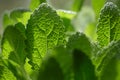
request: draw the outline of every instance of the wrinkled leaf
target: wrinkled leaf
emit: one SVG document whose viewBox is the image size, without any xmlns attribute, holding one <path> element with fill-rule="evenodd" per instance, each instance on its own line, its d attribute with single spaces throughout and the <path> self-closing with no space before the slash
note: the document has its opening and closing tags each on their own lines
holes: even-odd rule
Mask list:
<svg viewBox="0 0 120 80">
<path fill-rule="evenodd" d="M 37 69 L 37 68 L 41 66 L 40 65 L 42 59 L 48 51 L 57 45 L 61 45 L 64 44 L 65 38 L 65 34 L 64 36 L 65 29 L 63 23 L 60 18 L 57 14 L 51 7 L 44 3 L 39 7 L 39 9 L 34 11 L 34 12 L 31 16 L 29 21 L 28 21 L 26 33 L 27 39 L 27 51 L 29 54 L 29 56 L 28 56 L 31 61 L 29 62 L 31 63 L 33 67 Z"/>
<path fill-rule="evenodd" d="M 120 26 L 119 28 L 120 24 L 120 13 L 119 15 L 120 12 L 117 6 L 111 2 L 108 2 L 108 4 L 107 2 L 101 11 L 100 17 L 97 27 L 97 32 L 98 38 L 97 36 L 98 43 L 99 43 L 101 47 L 107 46 L 111 41 L 115 41 L 120 39 Z"/>
</svg>

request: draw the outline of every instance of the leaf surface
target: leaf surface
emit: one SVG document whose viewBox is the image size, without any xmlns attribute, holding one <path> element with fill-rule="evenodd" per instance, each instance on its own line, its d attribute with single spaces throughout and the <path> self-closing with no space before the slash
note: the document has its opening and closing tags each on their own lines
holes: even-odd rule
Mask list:
<svg viewBox="0 0 120 80">
<path fill-rule="evenodd" d="M 77 32 L 76 34 L 72 35 L 69 39 L 68 43 L 67 44 L 68 49 L 72 50 L 76 49 L 80 50 L 88 56 L 91 57 L 92 51 L 92 46 L 91 48 L 92 44 L 91 45 L 90 41 L 85 35 L 85 34 Z"/>
<path fill-rule="evenodd" d="M 111 2 L 106 3 L 105 5 L 101 11 L 100 17 L 97 27 L 97 32 L 98 38 L 97 36 L 98 43 L 99 43 L 101 47 L 107 46 L 111 41 L 115 41 L 120 39 L 120 13 L 119 15 L 120 12 L 117 6 Z"/>
<path fill-rule="evenodd" d="M 44 80 L 64 80 L 64 79 L 61 68 L 60 67 L 58 62 L 57 64 L 57 61 L 53 58 L 52 57 L 50 58 L 45 62 L 44 60 L 44 62 L 41 69 L 40 70 L 38 80 L 41 80 L 39 79 Z M 47 77 L 46 78 L 46 76 L 47 76 Z"/>
<path fill-rule="evenodd" d="M 75 31 L 75 30 L 72 24 L 72 19 L 75 17 L 76 13 L 71 11 L 61 10 L 57 10 L 57 13 L 61 18 L 62 19 L 65 26 L 65 30 L 67 34 L 68 33 Z"/>
<path fill-rule="evenodd" d="M 95 69 L 94 65 L 93 65 L 91 60 L 92 54 L 92 45 L 87 37 L 82 33 L 77 33 L 73 35 L 69 38 L 69 40 L 67 46 L 67 48 L 69 51 L 70 49 L 73 57 L 73 64 L 74 76 L 74 80 L 92 80 L 90 79 L 95 80 L 97 79 L 95 73 Z"/>
<path fill-rule="evenodd" d="M 31 61 L 30 62 L 34 67 L 35 68 L 40 67 L 40 63 L 42 59 L 48 51 L 57 45 L 63 45 L 65 41 L 65 28 L 62 21 L 55 11 L 49 6 L 47 4 L 43 3 L 39 8 L 39 9 L 34 11 L 34 12 L 31 16 L 29 21 L 28 22 L 26 33 L 27 39 L 28 39 L 26 45 L 27 43 L 27 51 L 29 54 L 29 56 L 28 56 Z"/>
<path fill-rule="evenodd" d="M 74 80 L 97 80 L 95 73 L 95 68 L 93 64 L 92 63 L 92 62 L 88 56 L 85 56 L 87 55 L 79 50 L 74 49 L 73 56 L 73 62 L 74 66 L 73 64 L 74 68 Z"/>
<path fill-rule="evenodd" d="M 120 77 L 116 77 L 120 75 L 119 70 L 120 72 L 120 64 L 119 66 L 120 62 L 120 56 L 119 58 L 120 52 L 119 53 L 120 49 L 120 46 L 119 48 L 120 44 L 120 41 L 115 41 L 117 42 L 112 42 L 109 46 L 105 48 L 97 54 L 96 59 L 96 70 L 98 74 L 99 78 L 99 80 L 119 80 L 120 78 Z"/>
<path fill-rule="evenodd" d="M 3 59 L 5 59 L 4 63 L 14 74 L 17 78 L 18 79 L 29 80 L 27 75 L 24 69 L 24 67 L 26 56 L 25 47 L 26 49 L 25 42 L 26 39 L 25 34 L 25 28 L 23 24 L 21 23 L 19 23 L 14 26 L 9 26 L 5 29 L 2 40 L 2 55 Z"/>
<path fill-rule="evenodd" d="M 17 10 L 13 10 L 10 14 L 10 17 L 15 23 L 20 22 L 26 26 L 27 23 L 29 18 L 30 18 L 31 12 L 30 10 L 24 9 L 15 9 Z"/>
<path fill-rule="evenodd" d="M 0 60 L 0 80 L 17 80 L 13 73 L 6 67 L 4 66 L 1 59 Z"/>
<path fill-rule="evenodd" d="M 11 12 L 7 13 L 4 14 L 3 19 L 3 27 L 5 28 L 10 25 L 14 25 L 19 22 L 20 22 L 26 26 L 27 23 L 29 18 L 30 18 L 31 11 L 26 9 L 17 9 L 13 10 Z"/>
</svg>

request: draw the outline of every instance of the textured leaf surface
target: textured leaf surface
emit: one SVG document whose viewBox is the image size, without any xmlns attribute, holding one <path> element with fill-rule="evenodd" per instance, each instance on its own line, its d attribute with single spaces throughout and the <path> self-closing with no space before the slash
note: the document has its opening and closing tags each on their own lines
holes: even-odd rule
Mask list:
<svg viewBox="0 0 120 80">
<path fill-rule="evenodd" d="M 120 10 L 120 0 L 108 0 L 116 4 L 119 8 Z"/>
<path fill-rule="evenodd" d="M 120 62 L 120 56 L 119 58 L 120 52 L 119 53 L 120 49 L 120 46 L 119 48 L 120 44 L 120 41 L 115 42 L 111 43 L 108 47 L 104 48 L 102 51 L 100 51 L 96 57 L 96 69 L 99 76 L 99 80 L 119 80 L 120 78 L 119 76 L 118 78 L 116 77 L 120 75 L 119 70 L 120 72 L 120 64 L 119 66 Z"/>
<path fill-rule="evenodd" d="M 51 49 L 57 45 L 61 45 L 64 44 L 64 37 L 65 39 L 64 31 L 65 31 L 63 23 L 60 18 L 54 10 L 50 8 L 47 4 L 44 3 L 43 5 L 42 3 L 38 10 L 35 10 L 33 14 L 31 16 L 29 21 L 28 22 L 26 34 L 28 40 L 27 41 L 27 51 L 29 54 L 29 59 L 31 59 L 31 63 L 35 68 L 36 66 L 36 68 L 40 66 L 40 63 L 45 54 Z"/>
<path fill-rule="evenodd" d="M 109 3 L 106 3 L 104 7 L 101 11 L 101 13 L 99 21 L 97 27 L 97 35 L 98 35 L 97 39 L 101 47 L 102 46 L 103 47 L 108 45 L 111 41 L 115 41 L 120 39 L 120 13 L 119 15 L 120 12 L 117 6 L 111 2 L 107 2 Z"/>
<path fill-rule="evenodd" d="M 44 2 L 46 2 L 46 0 L 31 0 L 30 7 L 31 10 L 35 10 L 35 8 L 39 7 L 40 4 Z"/>
</svg>

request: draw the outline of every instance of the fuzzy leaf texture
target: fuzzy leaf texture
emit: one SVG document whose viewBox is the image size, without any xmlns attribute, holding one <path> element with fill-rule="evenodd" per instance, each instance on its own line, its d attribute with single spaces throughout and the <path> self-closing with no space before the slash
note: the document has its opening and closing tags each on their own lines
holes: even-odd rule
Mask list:
<svg viewBox="0 0 120 80">
<path fill-rule="evenodd" d="M 117 42 L 112 42 L 109 46 L 105 48 L 97 54 L 96 58 L 95 62 L 96 60 L 96 69 L 99 79 L 100 80 L 119 80 L 120 79 L 119 75 L 120 77 L 120 71 L 119 73 L 120 69 L 120 51 L 119 53 L 120 49 L 120 46 L 119 48 L 120 44 L 120 41 L 115 41 Z"/>
<path fill-rule="evenodd" d="M 63 45 L 65 41 L 64 38 L 65 40 L 65 29 L 62 21 L 55 11 L 56 10 L 54 10 L 49 6 L 45 3 L 43 3 L 38 9 L 34 11 L 30 18 L 30 20 L 28 21 L 26 33 L 27 39 L 27 51 L 29 54 L 29 56 L 28 56 L 30 60 L 30 62 L 34 68 L 36 68 L 40 67 L 40 64 L 42 59 L 48 51 L 57 45 Z"/>
<path fill-rule="evenodd" d="M 97 27 L 97 32 L 98 38 L 97 36 L 98 43 L 99 43 L 101 47 L 107 46 L 111 41 L 115 41 L 120 39 L 120 13 L 119 15 L 120 12 L 117 6 L 111 2 L 107 2 L 101 11 L 100 17 Z"/>
</svg>

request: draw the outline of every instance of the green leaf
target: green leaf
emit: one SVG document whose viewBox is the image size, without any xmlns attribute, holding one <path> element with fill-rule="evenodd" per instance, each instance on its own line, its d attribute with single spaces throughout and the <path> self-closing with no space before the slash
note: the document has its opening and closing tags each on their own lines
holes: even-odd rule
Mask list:
<svg viewBox="0 0 120 80">
<path fill-rule="evenodd" d="M 81 8 L 83 4 L 84 0 L 72 0 L 74 1 L 72 7 L 71 11 L 72 10 L 77 12 L 80 11 Z"/>
<path fill-rule="evenodd" d="M 120 72 L 119 74 L 120 68 L 120 64 L 119 66 L 120 62 L 120 57 L 119 59 L 120 51 L 120 46 L 119 48 L 120 44 L 120 41 L 116 41 L 118 42 L 112 42 L 109 46 L 105 48 L 101 51 L 100 50 L 96 57 L 96 70 L 99 77 L 99 80 L 119 80 L 120 78 L 120 77 L 116 77 L 119 76 L 120 76 Z"/>
<path fill-rule="evenodd" d="M 13 19 L 12 21 L 8 13 L 5 13 L 3 16 L 3 27 L 5 28 L 9 25 L 13 25 L 14 23 Z"/>
<path fill-rule="evenodd" d="M 75 33 L 77 34 L 72 35 L 69 39 L 67 46 L 67 49 L 70 50 L 71 50 L 73 57 L 73 63 L 74 77 L 75 80 L 89 80 L 93 79 L 91 80 L 96 80 L 95 69 L 93 64 L 92 63 L 91 59 L 90 59 L 92 56 L 92 45 L 89 40 L 84 34 L 80 33 Z"/>
<path fill-rule="evenodd" d="M 41 67 L 39 71 L 40 71 L 38 76 L 38 80 L 64 80 L 64 79 L 61 68 L 60 68 L 59 64 L 55 59 L 51 57 L 52 58 L 49 58 L 45 63 L 45 60 Z M 46 78 L 46 76 L 47 76 L 47 77 Z"/>
<path fill-rule="evenodd" d="M 28 56 L 31 61 L 30 62 L 33 66 L 36 69 L 40 67 L 40 64 L 42 59 L 48 51 L 57 45 L 61 45 L 64 44 L 65 40 L 65 28 L 62 21 L 55 11 L 56 10 L 54 10 L 49 6 L 47 4 L 43 3 L 39 8 L 39 9 L 34 11 L 34 12 L 31 16 L 29 21 L 28 22 L 26 33 L 27 39 L 27 51 L 29 54 L 29 56 Z"/>
<path fill-rule="evenodd" d="M 21 31 L 17 29 L 17 26 L 25 28 L 24 27 L 24 25 L 23 25 L 19 23 L 20 24 L 16 24 L 14 28 L 14 26 L 9 26 L 5 29 L 2 40 L 2 54 L 5 59 L 8 59 L 9 58 L 9 54 L 13 51 L 16 55 L 14 55 L 14 56 L 18 55 L 16 56 L 19 56 L 14 58 L 21 58 L 17 60 L 20 60 L 19 63 L 22 64 L 20 63 L 24 64 L 24 57 L 25 59 L 24 55 L 25 43 L 24 45 L 25 38 L 21 32 L 19 32 Z M 8 45 L 9 43 L 9 47 Z"/>
<path fill-rule="evenodd" d="M 85 34 L 77 32 L 76 34 L 72 35 L 69 39 L 68 43 L 67 44 L 68 49 L 72 50 L 76 49 L 80 50 L 84 53 L 90 57 L 92 56 L 92 45 L 89 40 L 85 35 Z"/>
<path fill-rule="evenodd" d="M 73 62 L 74 68 L 74 80 L 97 80 L 97 78 L 95 74 L 95 68 L 88 56 L 85 56 L 87 55 L 79 50 L 74 49 L 73 56 L 74 64 Z"/>
<path fill-rule="evenodd" d="M 72 80 L 73 78 L 72 70 L 73 70 L 72 55 L 68 53 L 70 52 L 63 47 L 64 46 L 59 46 L 55 48 L 47 54 L 46 53 L 46 57 L 44 57 L 42 64 L 39 71 L 40 71 L 38 77 L 40 78 L 38 79 L 45 80 Z M 47 76 L 49 77 L 44 77 Z"/>
<path fill-rule="evenodd" d="M 39 7 L 40 4 L 46 2 L 46 0 L 31 0 L 30 7 L 31 10 L 35 10 L 35 8 Z"/>
<path fill-rule="evenodd" d="M 87 44 L 88 43 L 90 44 L 88 39 L 86 38 L 84 34 L 77 33 L 77 34 L 71 36 L 69 40 L 66 48 L 62 46 L 57 47 L 51 51 L 51 52 L 47 54 L 47 58 L 45 58 L 43 59 L 43 63 L 40 68 L 40 72 L 43 68 L 44 69 L 44 71 L 42 71 L 41 75 L 44 74 L 45 76 L 49 70 L 53 70 L 50 72 L 54 72 L 54 69 L 53 69 L 55 67 L 55 69 L 59 70 L 59 68 L 61 69 L 60 73 L 62 71 L 61 75 L 63 75 L 63 79 L 60 80 L 92 80 L 90 79 L 94 80 L 98 79 L 96 78 L 94 65 L 92 63 L 90 59 L 86 54 L 86 53 L 81 52 L 84 51 L 84 52 L 88 50 L 89 47 L 90 49 L 90 46 L 86 45 L 88 46 L 82 46 L 82 42 Z M 52 68 L 53 67 L 52 69 L 51 67 L 51 62 L 49 62 L 51 58 L 55 60 L 58 64 L 60 68 L 54 66 L 53 64 Z M 43 66 L 47 61 L 47 67 L 48 65 L 47 69 L 44 65 L 44 68 Z M 55 74 L 50 73 L 52 74 L 47 74 L 52 76 Z M 84 47 L 85 50 L 82 49 L 81 46 L 83 47 Z M 55 75 L 55 77 L 60 77 L 57 75 Z M 79 44 L 80 46 L 76 46 Z M 45 59 L 46 62 L 44 62 Z M 45 78 L 48 79 L 50 78 Z M 46 70 L 47 72 L 45 72 Z M 53 77 L 52 79 L 54 79 Z M 57 80 L 56 78 L 55 80 Z"/>
<path fill-rule="evenodd" d="M 101 47 L 107 46 L 111 41 L 116 41 L 120 39 L 120 27 L 119 29 L 120 23 L 120 13 L 119 15 L 120 12 L 117 6 L 111 2 L 108 2 L 108 4 L 107 2 L 101 11 L 101 13 L 99 21 L 97 27 L 97 32 L 98 38 L 97 36 L 98 43 L 99 43 Z"/>
<path fill-rule="evenodd" d="M 92 0 L 92 5 L 96 15 L 96 18 L 100 17 L 99 16 L 99 12 L 100 14 L 101 9 L 104 5 L 106 1 L 107 0 L 102 0 L 96 1 L 98 0 Z"/>
<path fill-rule="evenodd" d="M 0 56 L 0 80 L 17 80 L 15 76 L 13 74 L 8 68 L 4 66 L 2 60 Z"/>
<path fill-rule="evenodd" d="M 26 25 L 28 20 L 30 17 L 31 11 L 30 11 L 26 9 L 16 9 L 14 10 L 9 13 L 5 13 L 3 17 L 3 27 L 5 28 L 10 25 L 14 25 L 19 22 L 20 22 L 25 25 Z"/>
<path fill-rule="evenodd" d="M 52 57 L 54 57 L 59 64 L 60 67 L 63 73 L 64 79 L 65 80 L 73 80 L 74 79 L 73 76 L 74 72 L 73 74 L 73 58 L 71 52 L 70 54 L 71 51 L 67 49 L 62 46 L 58 46 L 60 47 L 57 47 L 54 49 L 53 50 L 51 53 L 52 53 Z"/>
<path fill-rule="evenodd" d="M 7 67 L 12 71 L 17 78 L 25 80 L 29 80 L 27 75 L 24 69 L 24 67 L 26 56 L 25 47 L 26 49 L 25 42 L 26 38 L 25 35 L 25 31 L 24 34 L 22 30 L 25 29 L 24 25 L 20 23 L 19 23 L 14 26 L 9 26 L 5 29 L 2 40 L 2 55 L 3 59 L 6 59 L 6 61 L 4 62 Z M 20 27 L 22 28 L 17 28 Z"/>
<path fill-rule="evenodd" d="M 27 24 L 29 17 L 30 19 L 31 11 L 30 10 L 24 9 L 15 9 L 17 10 L 14 10 L 10 13 L 10 17 L 15 23 L 20 22 L 25 25 Z"/>
<path fill-rule="evenodd" d="M 71 22 L 74 17 L 75 17 L 76 13 L 71 11 L 61 10 L 57 10 L 57 14 L 61 17 L 65 26 L 65 31 L 68 33 L 75 31 L 74 26 L 73 28 L 72 22 Z"/>
<path fill-rule="evenodd" d="M 18 80 L 16 78 L 10 70 L 5 67 L 0 65 L 0 80 Z"/>
</svg>

